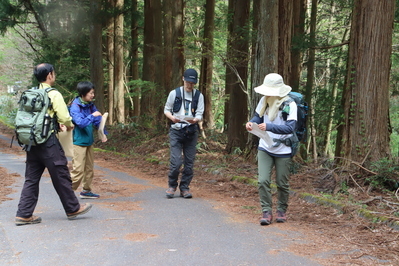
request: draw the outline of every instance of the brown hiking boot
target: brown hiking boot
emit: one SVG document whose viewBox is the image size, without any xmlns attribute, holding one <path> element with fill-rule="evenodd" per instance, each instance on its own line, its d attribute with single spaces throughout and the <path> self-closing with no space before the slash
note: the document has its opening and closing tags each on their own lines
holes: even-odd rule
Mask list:
<svg viewBox="0 0 399 266">
<path fill-rule="evenodd" d="M 166 197 L 169 198 L 173 198 L 174 196 L 175 191 L 176 193 L 176 188 L 173 188 L 171 187 L 167 189 L 166 192 Z"/>
<path fill-rule="evenodd" d="M 86 204 L 81 204 L 79 210 L 73 213 L 68 213 L 67 215 L 68 219 L 71 219 L 75 218 L 79 215 L 85 214 L 86 213 L 92 208 L 92 204 L 88 203 L 84 203 Z"/>
<path fill-rule="evenodd" d="M 42 221 L 41 217 L 35 216 L 32 215 L 32 216 L 28 218 L 16 217 L 15 219 L 15 223 L 17 226 L 31 224 L 36 224 L 41 222 Z"/>
<path fill-rule="evenodd" d="M 272 222 L 272 216 L 271 212 L 267 211 L 265 211 L 264 213 L 263 211 L 263 215 L 261 219 L 260 220 L 260 224 L 263 225 L 270 225 Z"/>
<path fill-rule="evenodd" d="M 181 190 L 180 196 L 187 199 L 190 198 L 192 198 L 192 194 L 188 191 L 190 190 L 183 190 L 182 192 Z"/>
<path fill-rule="evenodd" d="M 282 211 L 278 210 L 277 211 L 277 215 L 276 222 L 279 223 L 283 223 L 287 221 L 286 213 Z"/>
</svg>

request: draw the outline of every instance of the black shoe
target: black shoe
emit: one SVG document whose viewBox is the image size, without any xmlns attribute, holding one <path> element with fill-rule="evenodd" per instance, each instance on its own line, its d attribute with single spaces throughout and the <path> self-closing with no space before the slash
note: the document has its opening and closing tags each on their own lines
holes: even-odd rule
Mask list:
<svg viewBox="0 0 399 266">
<path fill-rule="evenodd" d="M 174 197 L 174 193 L 176 192 L 176 188 L 173 188 L 171 187 L 167 189 L 166 192 L 166 197 L 170 199 Z"/>
<path fill-rule="evenodd" d="M 260 224 L 263 225 L 270 225 L 272 222 L 272 216 L 271 212 L 267 211 L 265 211 L 264 213 L 263 211 L 263 215 L 261 219 L 260 220 Z"/>
<path fill-rule="evenodd" d="M 32 215 L 32 216 L 28 218 L 16 217 L 15 219 L 15 223 L 17 226 L 31 224 L 36 224 L 41 222 L 42 221 L 41 217 L 35 216 Z"/>
<path fill-rule="evenodd" d="M 183 190 L 182 192 L 181 190 L 180 196 L 184 198 L 188 198 L 186 199 L 191 198 L 192 198 L 192 194 L 188 191 L 190 190 Z"/>
</svg>

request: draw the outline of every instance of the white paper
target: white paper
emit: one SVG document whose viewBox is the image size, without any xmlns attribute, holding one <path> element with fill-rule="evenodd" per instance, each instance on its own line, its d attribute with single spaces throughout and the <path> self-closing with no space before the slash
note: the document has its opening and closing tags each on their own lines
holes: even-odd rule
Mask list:
<svg viewBox="0 0 399 266">
<path fill-rule="evenodd" d="M 100 124 L 98 128 L 98 136 L 101 141 L 105 136 L 104 131 L 105 124 L 108 116 L 108 112 L 105 112 L 102 116 L 102 118 Z"/>
<path fill-rule="evenodd" d="M 259 129 L 259 125 L 258 124 L 253 122 L 252 125 L 252 130 L 247 132 L 254 134 L 265 141 L 267 147 L 271 147 L 274 143 L 273 141 L 267 132 L 268 131 L 266 131 Z"/>
<path fill-rule="evenodd" d="M 191 116 L 185 116 L 177 114 L 173 116 L 177 117 L 176 118 L 180 119 L 180 121 L 184 122 L 189 123 L 188 120 L 194 120 L 195 117 Z"/>
</svg>

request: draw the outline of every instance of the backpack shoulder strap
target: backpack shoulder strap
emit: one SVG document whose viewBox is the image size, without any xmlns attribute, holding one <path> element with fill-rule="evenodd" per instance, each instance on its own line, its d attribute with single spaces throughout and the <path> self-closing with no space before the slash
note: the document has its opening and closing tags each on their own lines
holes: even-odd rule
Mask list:
<svg viewBox="0 0 399 266">
<path fill-rule="evenodd" d="M 198 103 L 200 95 L 201 94 L 199 90 L 195 90 L 195 92 L 193 100 L 194 101 Z"/>
<path fill-rule="evenodd" d="M 57 90 L 55 88 L 49 87 L 50 88 L 46 88 L 45 91 L 47 94 L 51 91 L 53 90 Z M 48 108 L 51 109 L 52 109 L 52 103 L 50 98 L 48 96 L 49 101 Z"/>
<path fill-rule="evenodd" d="M 57 90 L 57 89 L 50 87 L 48 88 L 45 89 L 45 90 L 47 93 L 53 90 Z"/>
<path fill-rule="evenodd" d="M 182 97 L 181 94 L 181 89 L 180 88 L 182 87 L 177 87 L 175 90 L 176 94 L 176 98 L 181 98 Z"/>
<path fill-rule="evenodd" d="M 193 116 L 195 116 L 196 110 L 197 109 L 200 95 L 201 94 L 199 90 L 195 90 L 195 91 L 192 101 L 191 105 L 192 109 Z"/>
<path fill-rule="evenodd" d="M 173 106 L 173 113 L 179 112 L 180 109 L 182 104 L 182 97 L 181 90 L 180 88 L 182 87 L 177 87 L 175 90 L 176 95 L 175 98 Z"/>
</svg>

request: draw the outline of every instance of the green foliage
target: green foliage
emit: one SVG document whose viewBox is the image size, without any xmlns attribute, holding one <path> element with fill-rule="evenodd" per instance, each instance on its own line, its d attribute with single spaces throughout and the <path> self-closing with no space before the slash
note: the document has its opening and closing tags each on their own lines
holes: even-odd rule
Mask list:
<svg viewBox="0 0 399 266">
<path fill-rule="evenodd" d="M 15 118 L 17 110 L 17 102 L 19 100 L 15 97 L 11 95 L 0 95 L 0 116 L 4 118 L 2 120 L 9 124 L 13 125 L 14 123 Z"/>
<path fill-rule="evenodd" d="M 238 147 L 233 147 L 232 150 L 231 154 L 236 155 L 240 155 L 244 152 Z"/>
<path fill-rule="evenodd" d="M 372 163 L 370 167 L 372 171 L 377 173 L 376 175 L 366 178 L 366 182 L 373 187 L 378 188 L 385 188 L 391 190 L 397 189 L 399 184 L 398 173 L 399 175 L 399 167 L 396 162 L 393 161 L 386 158 L 383 158 L 380 160 Z"/>
<path fill-rule="evenodd" d="M 17 25 L 26 21 L 28 12 L 26 10 L 22 8 L 23 5 L 23 1 L 1 0 L 0 3 L 0 34 L 4 34 L 8 29 L 16 26 Z"/>
<path fill-rule="evenodd" d="M 155 83 L 150 81 L 145 81 L 140 79 L 138 80 L 132 80 L 127 83 L 128 89 L 129 87 L 129 91 L 128 95 L 132 97 L 134 96 L 138 96 L 137 93 L 133 92 L 137 89 L 140 89 L 142 93 L 147 93 L 154 90 L 158 87 L 158 84 Z"/>
<path fill-rule="evenodd" d="M 348 195 L 349 193 L 348 191 L 349 187 L 346 181 L 341 181 L 340 186 L 341 184 L 341 188 L 340 188 L 339 192 L 343 194 Z"/>
</svg>

